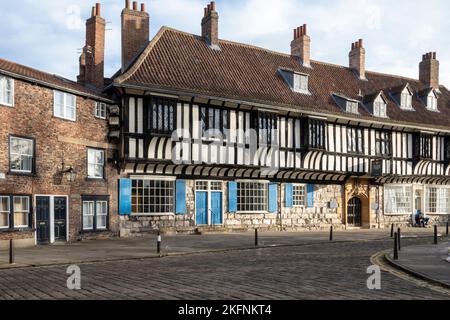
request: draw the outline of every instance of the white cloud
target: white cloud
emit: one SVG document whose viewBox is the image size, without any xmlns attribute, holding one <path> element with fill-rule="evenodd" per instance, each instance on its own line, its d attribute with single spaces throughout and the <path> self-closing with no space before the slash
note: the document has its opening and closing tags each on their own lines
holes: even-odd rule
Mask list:
<svg viewBox="0 0 450 320">
<path fill-rule="evenodd" d="M 441 63 L 441 82 L 450 87 L 450 37 L 446 36 L 450 30 L 450 20 L 447 16 L 450 11 L 450 3 L 446 0 L 427 0 L 426 15 L 432 19 L 423 19 L 424 4 L 422 0 L 400 0 L 396 1 L 382 0 L 319 0 L 315 1 L 301 0 L 216 0 L 220 18 L 220 38 L 248 43 L 288 53 L 292 36 L 292 29 L 304 23 L 308 24 L 312 42 L 312 59 L 347 65 L 350 44 L 360 38 L 364 38 L 367 51 L 367 69 L 417 78 L 418 64 L 423 53 L 436 50 Z M 39 0 L 21 0 L 20 10 L 16 9 L 17 4 L 11 1 L 0 1 L 2 16 L 0 32 L 0 56 L 74 79 L 78 72 L 78 49 L 84 45 L 84 20 L 89 16 L 94 0 Z M 199 34 L 203 9 L 209 0 L 144 0 L 151 15 L 151 36 L 155 35 L 163 24 L 189 32 Z M 106 76 L 112 75 L 120 66 L 120 14 L 124 0 L 103 0 L 103 15 L 109 21 L 106 42 Z"/>
</svg>

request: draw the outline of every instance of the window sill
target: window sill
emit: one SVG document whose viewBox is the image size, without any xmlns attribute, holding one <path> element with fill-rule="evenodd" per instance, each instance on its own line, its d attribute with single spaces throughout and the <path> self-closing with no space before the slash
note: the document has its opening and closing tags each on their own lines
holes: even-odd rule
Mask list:
<svg viewBox="0 0 450 320">
<path fill-rule="evenodd" d="M 11 105 L 5 104 L 0 103 L 0 107 L 14 108 L 14 104 Z"/>
<path fill-rule="evenodd" d="M 8 228 L 0 229 L 0 233 L 19 233 L 32 232 L 36 231 L 34 229 L 27 227 L 29 228 Z"/>
<path fill-rule="evenodd" d="M 142 216 L 145 217 L 149 217 L 156 216 L 154 217 L 161 216 L 175 216 L 175 213 L 132 213 L 131 216 L 134 217 L 138 217 Z"/>
<path fill-rule="evenodd" d="M 96 235 L 105 233 L 109 233 L 111 231 L 108 229 L 102 229 L 100 230 L 82 230 L 81 233 L 83 235 Z"/>
<path fill-rule="evenodd" d="M 90 182 L 107 182 L 108 180 L 104 178 L 86 178 L 85 181 Z"/>
<path fill-rule="evenodd" d="M 53 118 L 56 119 L 57 119 L 69 122 L 75 123 L 78 121 L 75 119 L 66 118 L 57 116 L 54 115 Z"/>
<path fill-rule="evenodd" d="M 32 173 L 20 172 L 9 171 L 7 174 L 7 175 L 12 176 L 16 176 L 33 177 L 37 177 L 37 174 L 36 173 Z"/>
</svg>

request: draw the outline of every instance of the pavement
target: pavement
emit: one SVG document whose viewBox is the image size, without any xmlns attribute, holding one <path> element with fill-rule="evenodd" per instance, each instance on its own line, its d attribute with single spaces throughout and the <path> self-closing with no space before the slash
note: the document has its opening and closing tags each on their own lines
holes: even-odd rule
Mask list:
<svg viewBox="0 0 450 320">
<path fill-rule="evenodd" d="M 0 251 L 0 269 L 73 264 L 92 263 L 97 262 L 155 258 L 160 257 L 156 250 L 156 235 L 134 239 L 117 239 L 86 241 L 69 244 L 59 244 L 47 246 L 40 246 L 15 250 L 15 265 L 8 265 L 9 255 L 8 251 Z M 255 247 L 254 233 L 249 232 L 240 234 L 230 233 L 195 235 L 184 235 L 162 236 L 161 254 L 165 256 L 247 249 Z M 295 246 L 309 245 L 329 242 L 329 232 L 259 232 L 259 246 L 264 247 Z M 333 232 L 333 241 L 338 242 L 387 240 L 390 236 L 390 230 L 350 230 Z M 407 238 L 432 237 L 434 230 L 415 228 L 402 230 L 402 237 Z"/>
<path fill-rule="evenodd" d="M 399 259 L 394 261 L 392 252 L 387 255 L 387 257 L 390 263 L 411 274 L 423 279 L 430 280 L 435 283 L 439 283 L 445 287 L 450 288 L 450 241 L 446 241 L 436 245 L 424 245 L 404 247 L 399 253 Z"/>
</svg>

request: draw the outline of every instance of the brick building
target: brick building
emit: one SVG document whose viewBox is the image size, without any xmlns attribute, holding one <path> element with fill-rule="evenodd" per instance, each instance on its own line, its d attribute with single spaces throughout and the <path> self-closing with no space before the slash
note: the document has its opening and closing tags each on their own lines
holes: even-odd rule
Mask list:
<svg viewBox="0 0 450 320">
<path fill-rule="evenodd" d="M 74 241 L 79 239 L 114 235 L 118 234 L 117 195 L 117 171 L 114 161 L 118 147 L 108 141 L 108 109 L 115 103 L 100 92 L 103 81 L 104 30 L 98 30 L 98 26 L 104 26 L 104 21 L 100 16 L 100 5 L 87 22 L 87 43 L 80 64 L 81 73 L 80 80 L 81 84 L 5 60 L 0 59 L 0 161 L 0 246 L 6 245 L 5 240 L 15 239 L 18 246 L 51 243 L 58 241 Z M 94 48 L 95 58 L 86 68 L 85 61 L 90 61 L 87 52 Z M 96 41 L 92 41 L 92 34 L 95 34 Z"/>
</svg>

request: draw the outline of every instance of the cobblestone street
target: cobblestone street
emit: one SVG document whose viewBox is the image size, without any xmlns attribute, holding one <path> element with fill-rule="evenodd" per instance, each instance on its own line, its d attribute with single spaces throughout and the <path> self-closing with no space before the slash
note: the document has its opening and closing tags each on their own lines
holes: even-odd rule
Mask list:
<svg viewBox="0 0 450 320">
<path fill-rule="evenodd" d="M 0 299 L 193 299 L 197 300 L 218 299 L 371 299 L 449 299 L 450 297 L 396 277 L 383 271 L 381 281 L 382 289 L 377 291 L 368 290 L 366 284 L 368 276 L 365 272 L 370 265 L 370 258 L 373 254 L 391 247 L 391 240 L 344 243 L 326 243 L 289 247 L 284 247 L 217 253 L 207 253 L 165 258 L 89 264 L 81 265 L 81 290 L 73 291 L 67 289 L 66 282 L 68 277 L 65 266 L 0 270 Z M 430 239 L 409 239 L 404 241 L 404 246 L 427 243 Z"/>
</svg>

